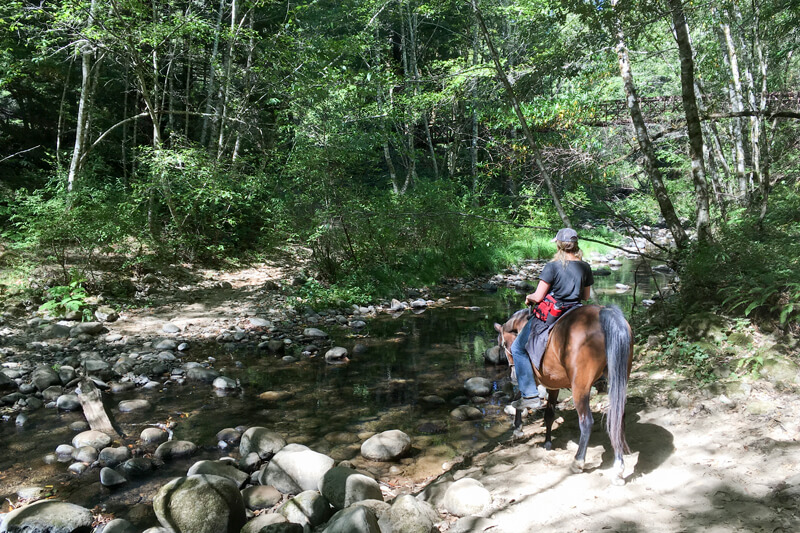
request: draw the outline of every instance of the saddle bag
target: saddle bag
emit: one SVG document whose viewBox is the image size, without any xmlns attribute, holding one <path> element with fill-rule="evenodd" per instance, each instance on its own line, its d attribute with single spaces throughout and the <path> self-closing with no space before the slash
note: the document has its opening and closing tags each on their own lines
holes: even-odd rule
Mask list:
<svg viewBox="0 0 800 533">
<path fill-rule="evenodd" d="M 533 316 L 538 319 L 546 322 L 550 316 L 557 318 L 563 314 L 566 309 L 559 307 L 557 302 L 552 294 L 548 294 L 533 310 Z"/>
</svg>

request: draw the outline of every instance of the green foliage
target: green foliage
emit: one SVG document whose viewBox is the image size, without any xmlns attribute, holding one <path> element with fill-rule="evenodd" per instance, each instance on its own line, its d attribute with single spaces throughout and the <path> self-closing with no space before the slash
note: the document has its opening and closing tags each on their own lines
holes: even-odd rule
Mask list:
<svg viewBox="0 0 800 533">
<path fill-rule="evenodd" d="M 686 256 L 682 273 L 683 285 L 681 292 L 686 307 L 697 306 L 710 307 L 717 306 L 726 313 L 753 318 L 757 321 L 769 321 L 789 329 L 797 327 L 800 305 L 800 263 L 796 260 L 800 255 L 800 223 L 797 219 L 796 198 L 793 192 L 779 187 L 773 194 L 773 207 L 763 228 L 759 228 L 758 219 L 746 217 L 734 220 L 720 233 L 714 243 L 694 247 Z"/>
<path fill-rule="evenodd" d="M 42 304 L 39 308 L 39 312 L 45 312 L 53 316 L 59 317 L 71 312 L 81 312 L 83 319 L 87 320 L 91 319 L 91 311 L 86 305 L 87 291 L 82 285 L 87 281 L 76 276 L 73 270 L 73 280 L 67 285 L 50 287 L 46 292 L 49 299 Z"/>
<path fill-rule="evenodd" d="M 679 328 L 672 328 L 667 333 L 666 338 L 662 346 L 666 361 L 674 369 L 703 383 L 714 381 L 714 366 L 717 361 L 716 351 L 706 343 L 700 342 L 692 342 L 684 338 Z"/>
</svg>

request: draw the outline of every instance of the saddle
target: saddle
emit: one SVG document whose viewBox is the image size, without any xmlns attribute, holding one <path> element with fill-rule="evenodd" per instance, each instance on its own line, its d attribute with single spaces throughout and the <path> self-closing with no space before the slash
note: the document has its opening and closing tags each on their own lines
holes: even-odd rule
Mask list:
<svg viewBox="0 0 800 533">
<path fill-rule="evenodd" d="M 532 321 L 530 335 L 525 348 L 528 355 L 531 361 L 532 367 L 540 371 L 544 353 L 546 349 L 549 338 L 549 333 L 559 320 L 575 309 L 580 307 L 584 304 L 578 303 L 566 308 L 559 308 L 557 314 L 550 313 L 546 316 L 554 318 L 552 320 L 540 319 L 536 314 L 536 310 L 534 310 L 531 318 Z M 549 294 L 539 305 L 536 309 L 544 303 L 547 299 L 552 298 Z M 552 304 L 547 305 L 552 306 Z"/>
</svg>

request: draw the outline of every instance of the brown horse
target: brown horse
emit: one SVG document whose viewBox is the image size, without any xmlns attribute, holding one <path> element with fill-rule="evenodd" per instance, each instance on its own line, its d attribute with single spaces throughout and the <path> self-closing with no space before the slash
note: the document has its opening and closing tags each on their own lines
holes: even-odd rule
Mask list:
<svg viewBox="0 0 800 533">
<path fill-rule="evenodd" d="M 554 406 L 557 401 L 559 389 L 570 388 L 579 419 L 580 439 L 572 470 L 578 472 L 583 471 L 587 447 L 593 424 L 593 419 L 589 403 L 591 386 L 607 372 L 610 404 L 606 419 L 606 427 L 614 452 L 614 484 L 623 484 L 623 453 L 630 453 L 624 434 L 624 419 L 628 380 L 631 370 L 633 341 L 631 329 L 619 308 L 615 306 L 605 307 L 589 305 L 579 307 L 565 314 L 551 330 L 540 368 L 533 368 L 537 381 L 548 389 L 548 401 L 544 416 L 546 429 L 545 448 L 551 449 L 551 431 L 555 415 Z M 498 344 L 504 349 L 510 365 L 514 364 L 510 348 L 517 335 L 528 321 L 529 313 L 527 309 L 516 312 L 504 325 L 494 324 L 498 334 Z M 521 427 L 522 417 L 518 409 L 515 419 L 515 426 L 518 431 Z"/>
</svg>

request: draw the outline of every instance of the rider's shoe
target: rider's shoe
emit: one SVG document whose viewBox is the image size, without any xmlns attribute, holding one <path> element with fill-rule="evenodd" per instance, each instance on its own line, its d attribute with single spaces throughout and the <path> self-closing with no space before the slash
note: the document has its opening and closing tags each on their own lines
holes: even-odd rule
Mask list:
<svg viewBox="0 0 800 533">
<path fill-rule="evenodd" d="M 540 398 L 537 396 L 535 397 L 524 397 L 511 403 L 512 406 L 517 410 L 521 410 L 525 409 L 536 410 L 544 407 L 544 404 Z"/>
</svg>

